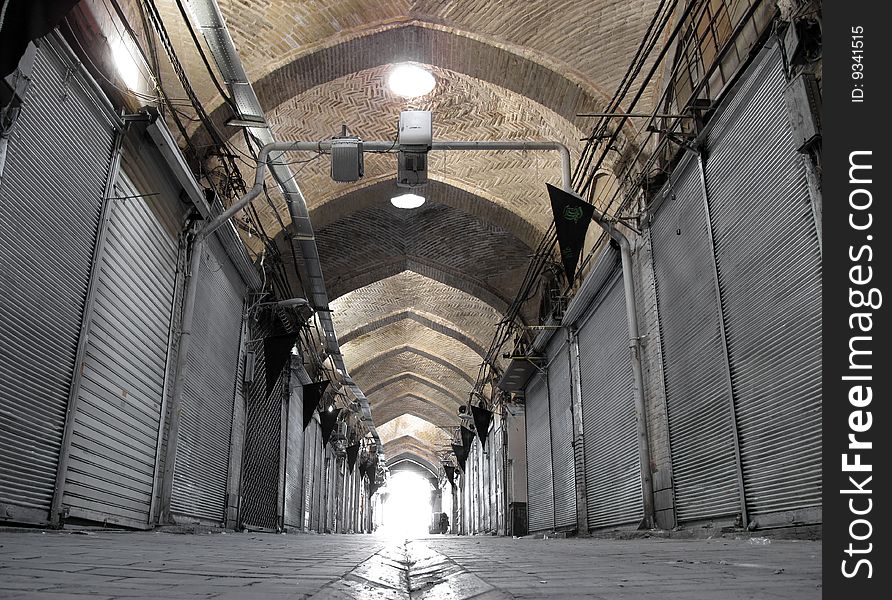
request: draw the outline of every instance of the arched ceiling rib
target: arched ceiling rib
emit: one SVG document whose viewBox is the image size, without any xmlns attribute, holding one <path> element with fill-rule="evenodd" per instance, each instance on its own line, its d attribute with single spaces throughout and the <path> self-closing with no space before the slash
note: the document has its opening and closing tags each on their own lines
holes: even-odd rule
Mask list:
<svg viewBox="0 0 892 600">
<path fill-rule="evenodd" d="M 369 325 L 379 323 L 382 327 L 393 321 L 393 317 L 409 311 L 418 317 L 410 317 L 433 329 L 452 328 L 461 333 L 462 341 L 478 350 L 489 342 L 493 326 L 501 317 L 501 312 L 473 295 L 412 271 L 405 271 L 342 295 L 330 304 L 335 327 L 344 345 L 369 330 Z M 320 253 L 325 265 L 327 255 Z"/>
<path fill-rule="evenodd" d="M 410 345 L 431 354 L 437 354 L 448 359 L 458 368 L 475 379 L 482 358 L 466 345 L 452 337 L 427 327 L 413 320 L 404 319 L 352 340 L 341 347 L 348 369 L 352 369 L 354 365 L 363 363 L 370 357 L 374 357 L 385 353 L 397 346 Z"/>
<path fill-rule="evenodd" d="M 407 414 L 395 418 L 378 426 L 380 438 L 386 444 L 403 436 L 407 436 L 426 444 L 435 446 L 449 443 L 451 439 L 450 433 L 423 419 L 416 416 Z"/>
<path fill-rule="evenodd" d="M 442 407 L 437 404 L 420 390 L 414 390 L 416 392 L 407 394 L 385 398 L 378 398 L 373 410 L 373 417 L 376 423 L 385 423 L 405 414 L 413 415 L 439 426 L 450 426 L 456 424 L 457 414 L 455 409 Z"/>
<path fill-rule="evenodd" d="M 408 345 L 392 349 L 358 366 L 353 372 L 354 376 L 358 376 L 368 371 L 373 371 L 374 376 L 380 379 L 394 372 L 402 372 L 410 369 L 422 369 L 426 372 L 438 372 L 443 377 L 456 377 L 468 384 L 474 384 L 474 379 L 441 356 L 422 351 Z"/>
</svg>

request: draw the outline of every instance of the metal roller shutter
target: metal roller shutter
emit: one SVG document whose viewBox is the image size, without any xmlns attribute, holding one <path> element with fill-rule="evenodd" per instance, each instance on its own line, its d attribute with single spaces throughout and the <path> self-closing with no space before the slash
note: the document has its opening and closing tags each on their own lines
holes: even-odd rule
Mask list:
<svg viewBox="0 0 892 600">
<path fill-rule="evenodd" d="M 47 522 L 51 508 L 65 423 L 103 200 L 112 159 L 115 131 L 90 101 L 77 73 L 60 63 L 45 39 L 37 52 L 28 91 L 9 139 L 0 195 L 0 288 L 4 297 L 0 305 L 0 508 L 3 518 L 21 522 Z"/>
<path fill-rule="evenodd" d="M 290 392 L 287 417 L 287 433 L 286 462 L 284 522 L 286 526 L 303 528 L 303 502 L 304 455 L 303 400 L 302 379 L 298 374 L 298 369 L 291 367 Z M 308 376 L 305 382 L 310 382 Z"/>
<path fill-rule="evenodd" d="M 70 516 L 145 528 L 150 526 L 152 498 L 170 341 L 170 330 L 178 257 L 178 244 L 139 195 L 139 191 L 122 173 L 110 206 L 105 241 L 94 277 L 94 298 L 79 386 L 63 500 Z"/>
<path fill-rule="evenodd" d="M 822 489 L 821 400 L 822 273 L 820 251 L 802 157 L 796 152 L 783 96 L 785 82 L 779 50 L 772 48 L 757 59 L 744 85 L 707 134 L 706 182 L 711 214 L 740 439 L 741 458 L 748 509 L 751 515 L 821 506 Z"/>
<path fill-rule="evenodd" d="M 554 504 L 551 441 L 549 420 L 548 393 L 545 376 L 538 375 L 528 384 L 525 397 L 526 412 L 527 467 L 529 532 L 534 532 L 554 529 Z"/>
<path fill-rule="evenodd" d="M 676 169 L 667 192 L 672 194 L 660 208 L 650 230 L 658 304 L 677 520 L 680 522 L 731 515 L 740 512 L 740 491 L 731 396 L 715 281 L 715 267 L 700 179 L 698 161 L 686 160 Z"/>
<path fill-rule="evenodd" d="M 569 353 L 566 341 L 556 336 L 549 345 L 547 352 L 549 365 L 547 373 L 552 454 L 555 521 L 555 528 L 572 528 L 576 526 L 576 502 L 575 469 L 573 458 L 573 420 L 572 415 Z"/>
<path fill-rule="evenodd" d="M 188 368 L 183 390 L 180 432 L 176 458 L 170 510 L 178 514 L 222 522 L 225 510 L 231 433 L 240 341 L 241 323 L 245 285 L 217 239 L 212 237 L 205 245 L 199 276 L 192 344 L 188 358 Z"/>
<path fill-rule="evenodd" d="M 580 380 L 582 400 L 587 501 L 589 527 L 593 529 L 608 526 L 636 522 L 644 516 L 634 403 L 633 378 L 629 350 L 624 296 L 621 276 L 616 276 L 603 290 L 592 311 L 578 332 Z"/>
<path fill-rule="evenodd" d="M 255 367 L 253 380 L 247 387 L 245 442 L 243 460 L 241 494 L 243 498 L 242 525 L 270 530 L 278 527 L 278 506 L 282 403 L 290 370 L 284 368 L 267 394 L 266 367 L 263 339 L 274 334 L 274 322 L 259 323 L 251 329 L 250 337 L 256 341 L 248 346 L 255 352 Z"/>
<path fill-rule="evenodd" d="M 317 424 L 314 418 L 308 425 L 304 434 L 304 488 L 305 492 L 304 501 L 304 530 L 314 529 L 315 525 L 312 519 L 314 500 L 314 493 L 316 474 L 316 462 L 317 453 L 316 449 L 319 443 L 317 439 Z"/>
</svg>

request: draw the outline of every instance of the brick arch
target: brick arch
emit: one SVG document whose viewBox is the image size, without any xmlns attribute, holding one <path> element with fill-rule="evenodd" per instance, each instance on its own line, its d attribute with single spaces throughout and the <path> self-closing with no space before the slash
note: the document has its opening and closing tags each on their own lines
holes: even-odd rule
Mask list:
<svg viewBox="0 0 892 600">
<path fill-rule="evenodd" d="M 529 98 L 571 123 L 577 123 L 575 115 L 582 112 L 602 110 L 609 100 L 609 95 L 592 84 L 589 79 L 574 72 L 569 65 L 545 61 L 543 55 L 457 29 L 417 20 L 382 26 L 377 24 L 355 30 L 349 36 L 336 38 L 334 43 L 304 54 L 295 55 L 288 63 L 272 68 L 266 67 L 253 83 L 260 104 L 269 110 L 291 98 L 330 81 L 357 72 L 395 63 L 410 61 L 436 66 L 480 80 Z M 209 116 L 221 131 L 233 131 L 224 124 L 231 115 L 231 111 L 217 95 L 208 105 L 215 107 Z M 192 143 L 199 148 L 206 146 L 207 135 L 200 131 L 192 136 Z"/>
<path fill-rule="evenodd" d="M 378 382 L 364 391 L 367 396 L 371 397 L 377 393 L 386 390 L 404 382 L 408 382 L 413 385 L 417 384 L 436 392 L 445 398 L 449 398 L 453 400 L 457 406 L 463 403 L 464 399 L 460 390 L 451 389 L 436 381 L 414 372 L 402 372 Z"/>
<path fill-rule="evenodd" d="M 476 378 L 482 358 L 468 346 L 455 338 L 410 319 L 404 319 L 382 327 L 342 345 L 341 350 L 348 369 L 351 373 L 355 365 L 361 365 L 371 357 L 379 356 L 397 346 L 410 345 L 430 354 L 439 355 L 472 378 Z"/>
<path fill-rule="evenodd" d="M 369 322 L 355 329 L 348 331 L 340 337 L 341 343 L 345 344 L 357 338 L 370 333 L 394 323 L 404 320 L 411 320 L 419 323 L 433 330 L 446 335 L 466 345 L 482 358 L 486 355 L 486 350 L 483 346 L 459 329 L 457 325 L 421 311 L 408 309 L 389 314 Z M 354 368 L 354 372 L 374 360 L 379 360 L 384 355 L 377 355 L 369 358 Z"/>
<path fill-rule="evenodd" d="M 376 422 L 385 423 L 407 413 L 416 416 L 438 426 L 458 425 L 457 409 L 451 407 L 447 409 L 434 403 L 432 399 L 423 393 L 416 390 L 415 392 L 395 396 L 385 399 L 378 399 L 372 407 L 372 414 Z"/>
<path fill-rule="evenodd" d="M 427 380 L 436 382 L 446 388 L 452 390 L 460 396 L 473 387 L 473 380 L 468 374 L 453 365 L 446 359 L 442 357 L 435 357 L 440 360 L 433 360 L 409 351 L 404 351 L 397 354 L 385 357 L 381 356 L 373 358 L 351 372 L 353 380 L 364 390 L 370 390 L 393 377 L 407 373 L 413 373 Z"/>
<path fill-rule="evenodd" d="M 431 174 L 430 182 L 420 191 L 428 200 L 448 206 L 508 232 L 532 250 L 536 248 L 542 235 L 541 227 L 526 215 L 509 210 L 482 189 L 469 189 L 463 183 L 438 174 Z M 316 231 L 320 231 L 338 220 L 353 213 L 381 204 L 382 200 L 406 191 L 397 187 L 395 179 L 390 174 L 379 177 L 364 178 L 353 187 L 322 204 L 314 206 L 309 215 Z"/>
<path fill-rule="evenodd" d="M 510 298 L 488 284 L 466 275 L 441 263 L 415 256 L 398 256 L 377 264 L 368 269 L 360 267 L 337 278 L 329 287 L 330 297 L 335 300 L 345 294 L 383 279 L 408 271 L 420 274 L 470 294 L 501 311 L 507 309 Z"/>
<path fill-rule="evenodd" d="M 417 449 L 413 451 L 407 450 L 403 451 L 401 446 L 399 453 L 394 458 L 386 457 L 386 463 L 392 473 L 402 471 L 409 471 L 417 473 L 425 477 L 438 477 L 438 469 L 429 458 L 432 456 L 438 458 L 435 454 L 425 453 L 427 458 L 419 455 L 424 451 Z"/>
<path fill-rule="evenodd" d="M 455 375 L 463 379 L 469 384 L 473 384 L 476 381 L 466 373 L 441 356 L 426 352 L 409 345 L 404 345 L 390 350 L 379 355 L 373 360 L 366 361 L 353 370 L 351 374 L 354 379 L 362 378 L 366 371 L 372 369 L 381 362 L 385 362 L 398 357 L 401 355 L 406 354 L 423 358 L 434 364 L 439 365 L 448 370 Z"/>
</svg>

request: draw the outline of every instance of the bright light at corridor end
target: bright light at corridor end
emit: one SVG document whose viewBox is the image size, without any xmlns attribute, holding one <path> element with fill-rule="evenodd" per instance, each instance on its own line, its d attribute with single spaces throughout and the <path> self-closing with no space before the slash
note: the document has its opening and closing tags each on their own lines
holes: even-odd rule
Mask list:
<svg viewBox="0 0 892 600">
<path fill-rule="evenodd" d="M 419 475 L 408 471 L 402 471 L 389 476 L 385 489 L 388 495 L 383 507 L 384 517 L 380 531 L 383 535 L 399 538 L 408 538 L 426 535 L 431 518 L 431 487 L 427 480 Z"/>
<path fill-rule="evenodd" d="M 408 193 L 392 198 L 391 202 L 395 207 L 403 209 L 411 209 L 419 207 L 425 202 L 425 198 L 415 194 Z"/>
<path fill-rule="evenodd" d="M 409 64 L 401 64 L 394 67 L 390 72 L 388 79 L 388 86 L 394 93 L 405 98 L 413 98 L 425 95 L 431 92 L 435 86 L 436 81 L 433 75 L 429 72 L 417 66 Z"/>
</svg>

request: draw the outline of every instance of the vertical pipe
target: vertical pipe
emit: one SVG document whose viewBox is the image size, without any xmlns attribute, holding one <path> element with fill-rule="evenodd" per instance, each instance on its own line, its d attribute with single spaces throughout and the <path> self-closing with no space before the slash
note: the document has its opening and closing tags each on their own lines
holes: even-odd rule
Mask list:
<svg viewBox="0 0 892 600">
<path fill-rule="evenodd" d="M 652 475 L 650 464 L 650 452 L 647 425 L 647 414 L 644 396 L 644 386 L 641 362 L 640 339 L 637 317 L 630 244 L 624 236 L 620 235 L 620 244 L 629 338 L 629 344 L 633 374 L 639 458 L 641 472 L 644 509 L 644 517 L 643 524 L 645 528 L 653 528 L 655 521 L 654 501 Z"/>
<path fill-rule="evenodd" d="M 70 456 L 70 452 L 86 349 L 95 301 L 100 262 L 102 260 L 109 224 L 114 210 L 113 191 L 119 168 L 126 129 L 120 128 L 116 130 L 102 201 L 98 231 L 91 264 L 90 273 L 75 358 L 75 368 L 69 391 L 65 423 L 50 512 L 50 524 L 55 527 L 61 526 L 62 520 L 61 513 L 64 494 L 64 488 Z"/>
<path fill-rule="evenodd" d="M 582 450 L 584 439 L 581 382 L 581 373 L 579 363 L 579 354 L 578 335 L 576 329 L 571 327 L 568 331 L 568 348 L 570 359 L 572 390 L 572 404 L 574 463 L 576 474 L 577 525 L 577 536 L 588 536 L 588 530 L 587 493 L 585 473 L 585 454 Z"/>
<path fill-rule="evenodd" d="M 170 418 L 161 495 L 161 514 L 159 520 L 161 524 L 172 523 L 171 508 L 172 489 L 179 432 L 184 385 L 188 369 L 188 357 L 191 346 L 191 338 L 200 271 L 205 246 L 203 239 L 194 239 L 192 246 L 192 253 L 190 258 L 181 324 L 174 383 L 171 395 Z"/>
<path fill-rule="evenodd" d="M 712 253 L 713 279 L 717 302 L 719 330 L 723 353 L 725 372 L 725 379 L 730 401 L 729 414 L 736 465 L 742 523 L 744 527 L 748 524 L 748 520 L 745 491 L 739 442 L 739 437 L 729 354 L 724 321 L 724 314 L 721 288 L 719 278 L 717 261 L 715 251 L 715 242 L 705 172 L 705 163 L 702 151 L 698 153 L 698 161 L 701 190 L 704 202 L 708 239 Z"/>
</svg>

